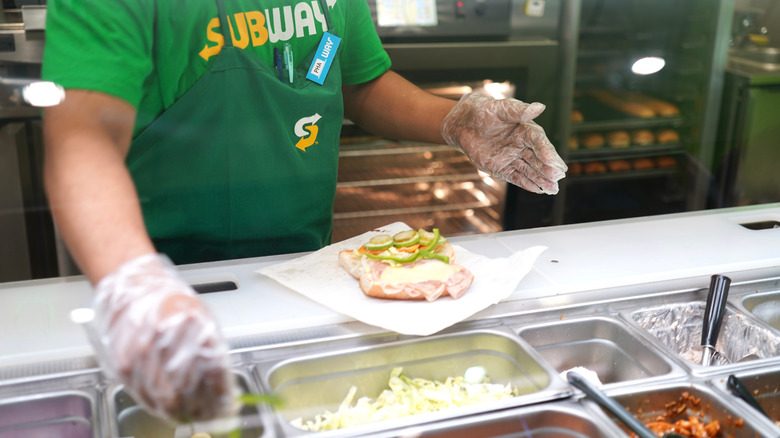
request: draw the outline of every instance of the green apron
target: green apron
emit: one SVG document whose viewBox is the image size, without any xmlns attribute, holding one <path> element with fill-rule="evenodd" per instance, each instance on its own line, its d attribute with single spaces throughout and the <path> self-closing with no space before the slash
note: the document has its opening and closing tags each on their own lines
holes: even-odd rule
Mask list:
<svg viewBox="0 0 780 438">
<path fill-rule="evenodd" d="M 298 63 L 293 83 L 281 82 L 277 71 L 255 56 L 231 45 L 233 39 L 226 35 L 224 46 L 207 73 L 188 91 L 133 140 L 127 159 L 139 196 L 147 229 L 157 249 L 179 264 L 315 250 L 330 243 L 337 172 L 339 136 L 343 118 L 343 105 L 338 51 L 323 86 L 305 79 L 306 72 L 316 52 L 316 48 Z M 217 0 L 223 35 L 229 33 L 223 0 Z M 326 1 L 319 0 L 330 32 L 334 34 Z"/>
</svg>

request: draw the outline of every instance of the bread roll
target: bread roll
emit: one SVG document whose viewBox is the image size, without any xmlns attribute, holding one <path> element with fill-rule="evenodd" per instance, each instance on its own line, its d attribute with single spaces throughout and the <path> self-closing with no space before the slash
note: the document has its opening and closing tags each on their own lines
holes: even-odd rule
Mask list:
<svg viewBox="0 0 780 438">
<path fill-rule="evenodd" d="M 575 110 L 572 111 L 571 116 L 571 122 L 576 123 L 580 123 L 584 121 L 584 119 L 583 115 L 581 111 L 575 109 Z"/>
<path fill-rule="evenodd" d="M 655 167 L 653 160 L 649 158 L 644 157 L 642 158 L 637 158 L 632 160 L 632 165 L 635 170 L 642 170 L 651 169 Z"/>
<path fill-rule="evenodd" d="M 568 168 L 567 175 L 573 176 L 576 175 L 580 175 L 582 172 L 582 164 L 578 162 L 571 162 L 573 163 L 568 163 Z"/>
<path fill-rule="evenodd" d="M 657 157 L 655 161 L 656 166 L 660 168 L 672 168 L 677 166 L 677 161 L 674 157 L 670 156 L 660 156 L 662 157 Z"/>
<path fill-rule="evenodd" d="M 630 101 L 606 90 L 592 90 L 591 93 L 599 102 L 616 110 L 635 117 L 646 118 L 651 118 L 656 117 L 656 113 L 651 109 L 642 103 Z"/>
<path fill-rule="evenodd" d="M 667 102 L 639 92 L 635 92 L 623 91 L 620 95 L 626 99 L 631 101 L 640 103 L 648 107 L 658 115 L 664 117 L 676 116 L 680 114 L 679 108 L 671 103 Z"/>
<path fill-rule="evenodd" d="M 610 172 L 618 172 L 627 171 L 631 170 L 632 166 L 627 160 L 620 159 L 607 160 L 607 166 Z"/>
<path fill-rule="evenodd" d="M 578 149 L 579 147 L 579 140 L 577 136 L 573 134 L 571 134 L 569 140 L 568 147 L 571 149 Z"/>
<path fill-rule="evenodd" d="M 665 129 L 657 132 L 656 135 L 656 141 L 658 144 L 662 144 L 679 143 L 680 139 L 678 132 L 672 129 Z"/>
<path fill-rule="evenodd" d="M 651 131 L 647 129 L 642 129 L 640 130 L 636 130 L 631 132 L 632 142 L 635 145 L 647 145 L 655 143 L 655 137 Z"/>
<path fill-rule="evenodd" d="M 581 135 L 580 142 L 585 148 L 597 148 L 605 146 L 605 140 L 603 135 L 599 133 L 589 133 Z"/>
<path fill-rule="evenodd" d="M 607 167 L 604 162 L 599 161 L 590 162 L 584 163 L 583 167 L 585 174 L 598 174 L 607 172 Z"/>
<path fill-rule="evenodd" d="M 607 134 L 607 142 L 611 147 L 615 148 L 619 148 L 628 147 L 631 142 L 628 132 L 623 130 L 613 131 Z"/>
</svg>

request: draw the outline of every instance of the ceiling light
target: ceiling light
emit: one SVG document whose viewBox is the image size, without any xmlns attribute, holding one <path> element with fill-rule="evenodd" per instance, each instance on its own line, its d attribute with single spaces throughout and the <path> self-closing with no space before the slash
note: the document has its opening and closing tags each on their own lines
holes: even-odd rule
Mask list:
<svg viewBox="0 0 780 438">
<path fill-rule="evenodd" d="M 665 65 L 665 61 L 663 58 L 652 56 L 644 57 L 639 59 L 632 64 L 631 70 L 634 74 L 641 75 L 648 75 L 653 74 L 661 70 Z"/>
</svg>

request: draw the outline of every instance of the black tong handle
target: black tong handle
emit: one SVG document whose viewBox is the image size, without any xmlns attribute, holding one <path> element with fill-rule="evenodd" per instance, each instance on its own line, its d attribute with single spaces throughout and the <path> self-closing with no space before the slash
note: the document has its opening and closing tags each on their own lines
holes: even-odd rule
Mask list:
<svg viewBox="0 0 780 438">
<path fill-rule="evenodd" d="M 706 346 L 715 347 L 719 334 L 726 305 L 731 279 L 723 275 L 712 275 L 711 281 L 705 309 L 702 332 L 701 345 Z"/>
<path fill-rule="evenodd" d="M 578 373 L 569 371 L 567 374 L 567 378 L 570 384 L 579 389 L 601 406 L 614 415 L 633 432 L 641 438 L 657 438 L 657 436 L 640 421 L 629 412 L 620 403 L 608 396 Z"/>
<path fill-rule="evenodd" d="M 727 381 L 727 385 L 730 390 L 738 397 L 745 401 L 755 409 L 768 418 L 769 418 L 768 414 L 764 411 L 757 401 L 752 395 L 748 389 L 741 380 L 734 375 L 729 375 Z"/>
</svg>

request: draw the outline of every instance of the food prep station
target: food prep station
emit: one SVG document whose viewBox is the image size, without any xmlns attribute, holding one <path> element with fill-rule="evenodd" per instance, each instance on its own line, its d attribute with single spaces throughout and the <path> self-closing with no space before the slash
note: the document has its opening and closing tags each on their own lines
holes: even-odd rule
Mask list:
<svg viewBox="0 0 780 438">
<path fill-rule="evenodd" d="M 780 429 L 780 321 L 780 204 L 765 205 L 451 238 L 455 245 L 493 257 L 502 257 L 537 244 L 549 247 L 509 298 L 434 335 L 422 337 L 392 333 L 340 315 L 255 272 L 260 268 L 301 256 L 294 254 L 184 266 L 179 270 L 215 312 L 231 344 L 235 377 L 245 392 L 273 392 L 286 401 L 282 407 L 245 406 L 236 426 L 244 437 L 338 436 L 513 437 L 627 437 L 619 423 L 559 376 L 564 371 L 579 366 L 598 373 L 603 390 L 645 421 L 656 416 L 685 393 L 701 402 L 687 407 L 704 422 L 718 420 L 724 437 L 778 437 Z M 82 329 L 68 319 L 68 311 L 88 304 L 92 292 L 82 276 L 1 285 L 0 332 L 0 437 L 180 437 L 215 428 L 214 424 L 170 425 L 146 414 L 115 382 L 108 381 L 96 366 Z M 352 384 L 358 388 L 357 396 L 375 397 L 387 384 L 391 370 L 401 366 L 405 376 L 439 380 L 460 376 L 471 366 L 484 366 L 492 383 L 512 384 L 519 393 L 517 397 L 326 432 L 306 432 L 288 424 L 293 419 L 337 410 Z M 733 280 L 717 349 L 731 360 L 729 364 L 704 367 L 684 356 L 700 340 L 701 318 L 711 274 L 726 274 Z M 772 420 L 766 418 L 730 392 L 725 382 L 730 374 L 740 377 L 756 396 Z M 759 359 L 737 362 L 747 353 L 757 354 Z"/>
</svg>

